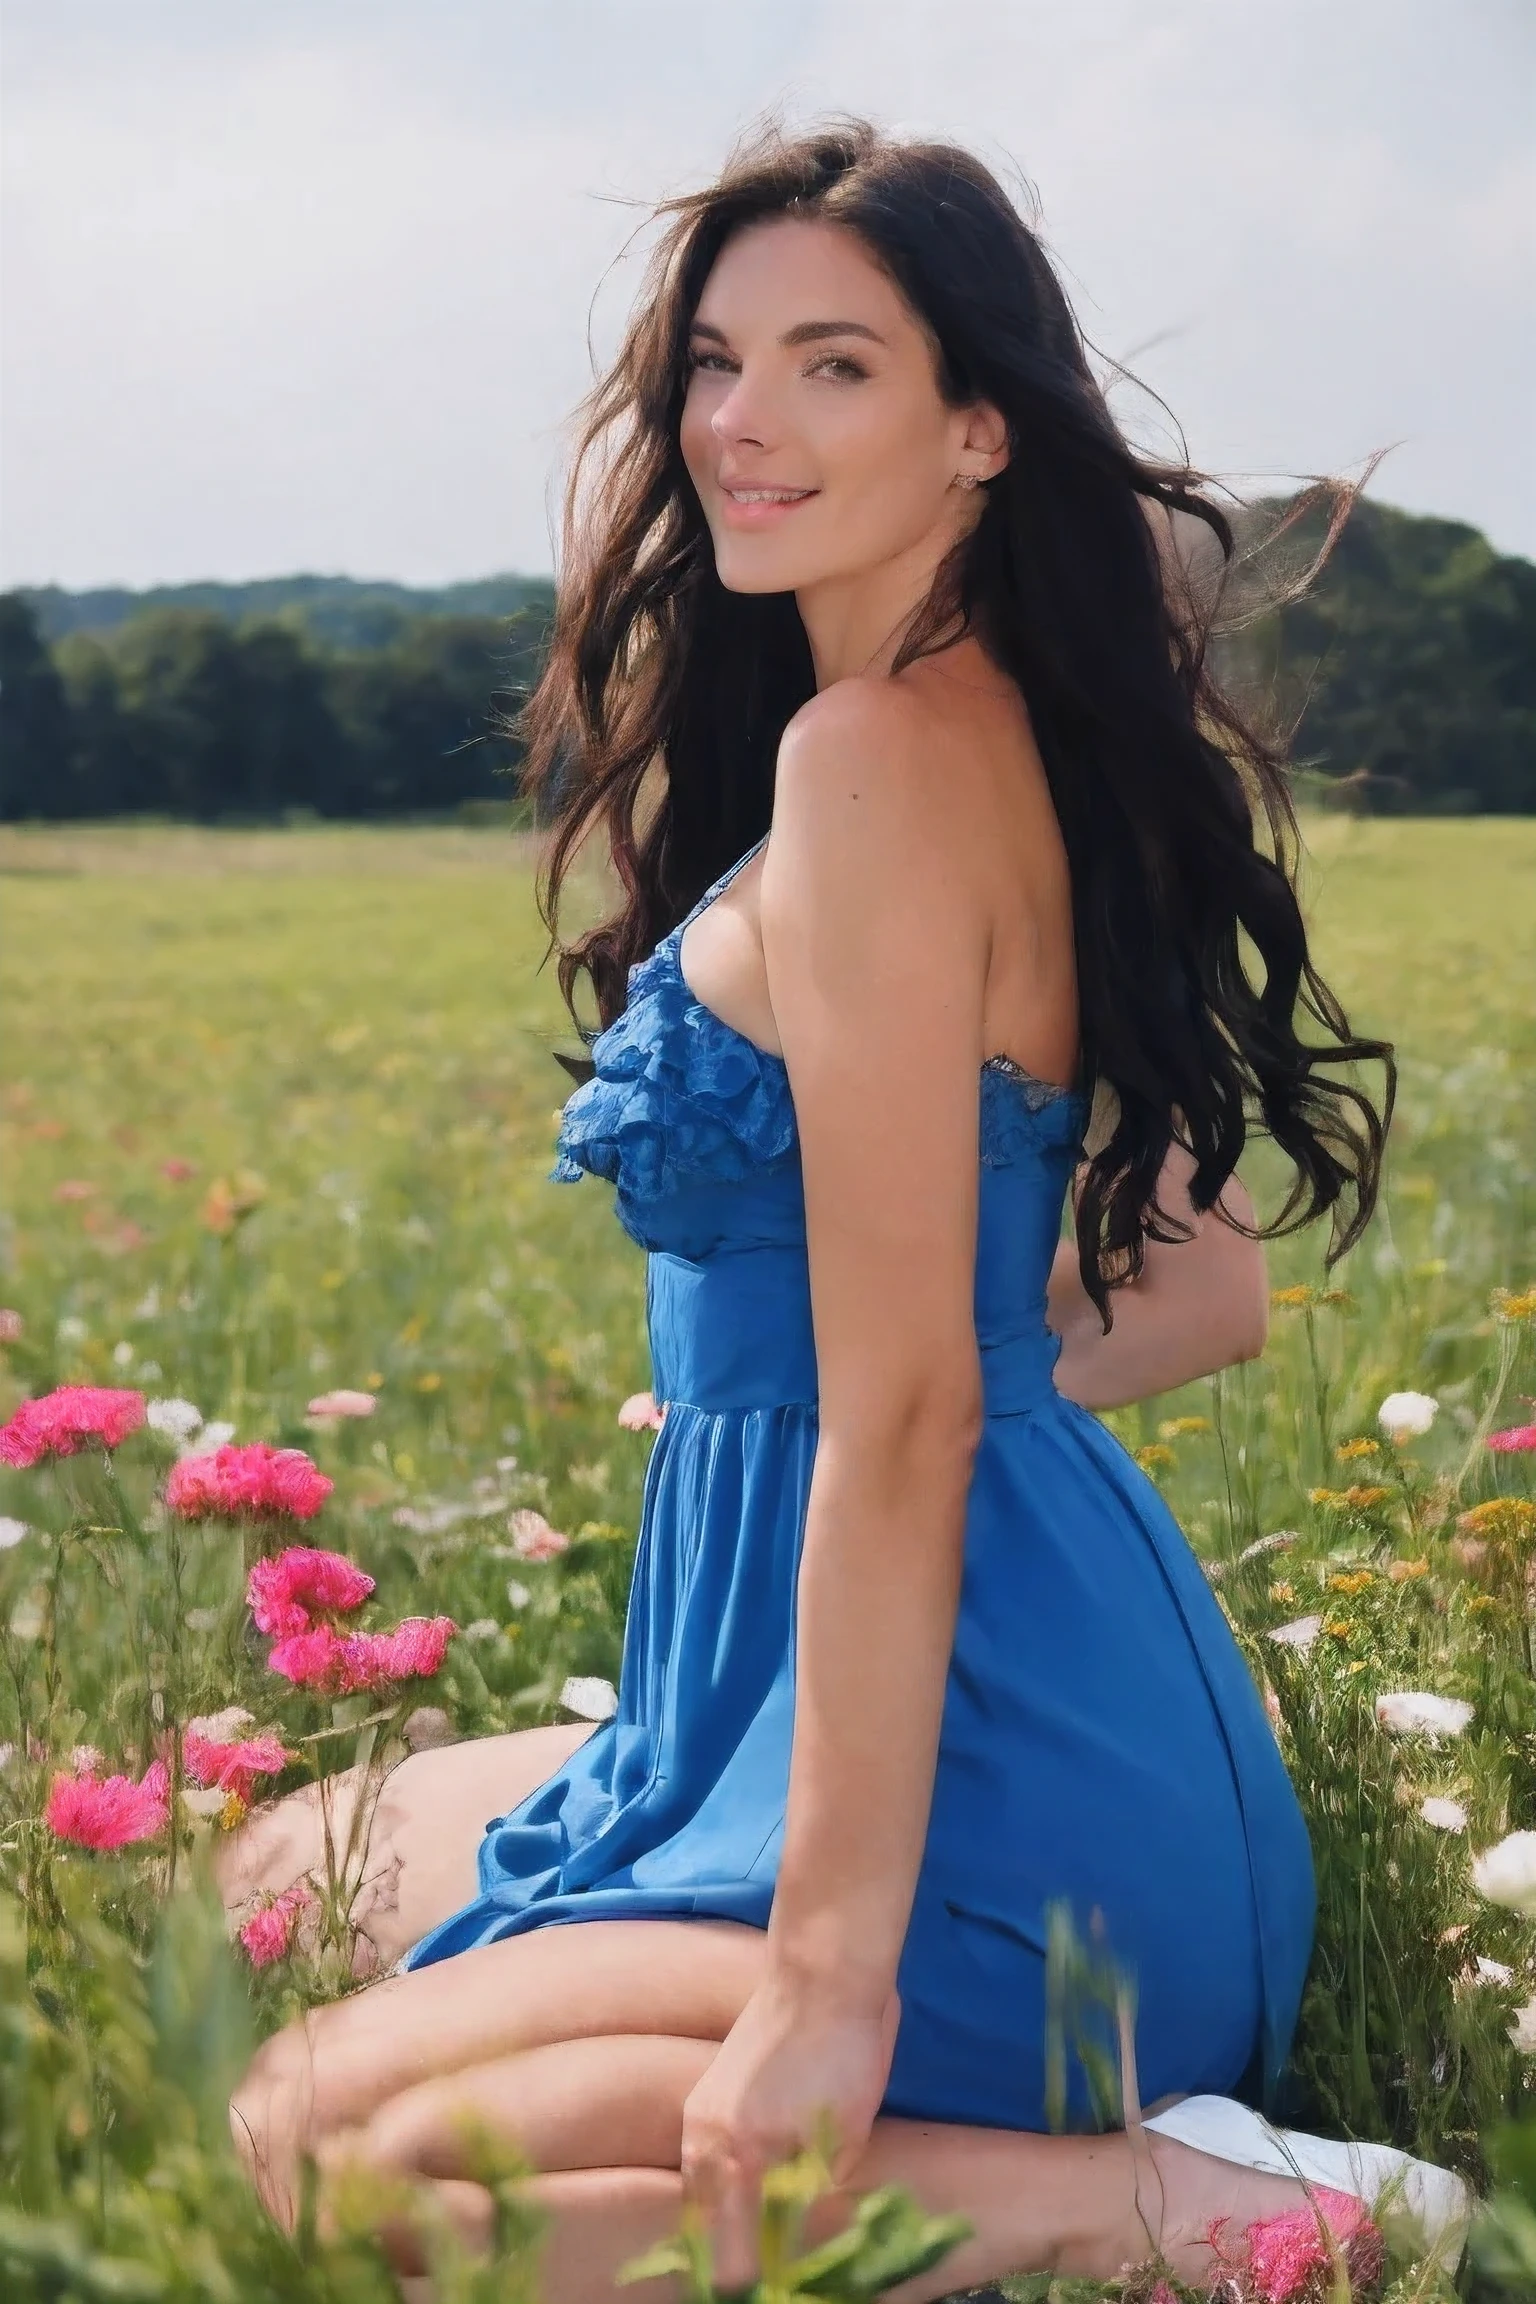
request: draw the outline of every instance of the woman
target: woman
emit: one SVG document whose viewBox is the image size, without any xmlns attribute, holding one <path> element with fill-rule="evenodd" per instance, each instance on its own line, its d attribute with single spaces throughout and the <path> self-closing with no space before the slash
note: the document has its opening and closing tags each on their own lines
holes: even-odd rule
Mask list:
<svg viewBox="0 0 1536 2304">
<path fill-rule="evenodd" d="M 568 502 L 558 617 L 546 669 L 523 717 L 530 785 L 555 787 L 550 907 L 574 843 L 601 820 L 628 893 L 624 910 L 561 956 L 562 993 L 587 969 L 604 1026 L 562 1120 L 556 1178 L 611 1178 L 624 1227 L 646 1250 L 655 1391 L 666 1412 L 649 1464 L 616 1717 L 599 1729 L 548 1728 L 417 1757 L 392 1776 L 372 1825 L 367 1936 L 400 1971 L 267 2045 L 234 2104 L 235 2127 L 270 2202 L 288 2214 L 299 2150 L 430 2179 L 471 2235 L 489 2229 L 460 2130 L 467 2111 L 517 2139 L 554 2220 L 544 2286 L 552 2304 L 607 2294 L 615 2267 L 701 2202 L 725 2287 L 753 2277 L 756 2176 L 834 2113 L 840 2184 L 810 2228 L 837 2229 L 853 2195 L 892 2180 L 976 2227 L 938 2269 L 891 2291 L 907 2304 L 1020 2269 L 1111 2277 L 1158 2246 L 1186 2279 L 1211 2268 L 1210 2219 L 1241 2228 L 1304 2197 L 1243 2106 L 1274 2102 L 1310 1957 L 1315 1898 L 1307 1833 L 1257 1690 L 1197 1562 L 1149 1481 L 1094 1415 L 1260 1353 L 1268 1314 L 1262 1235 L 1236 1171 L 1251 1105 L 1299 1174 L 1277 1231 L 1334 1209 L 1331 1263 L 1361 1235 L 1375 1197 L 1386 1120 L 1325 1068 L 1369 1056 L 1309 959 L 1282 838 L 1295 827 L 1279 766 L 1213 684 L 1171 536 L 1176 511 L 1231 539 L 1191 472 L 1138 459 L 1115 430 L 1050 267 L 992 176 L 960 149 L 891 141 L 855 120 L 739 153 L 715 187 L 679 200 L 615 369 L 594 395 Z M 1104 1948 L 1136 1992 L 1125 2130 L 1052 2134 L 1046 1955 L 1053 1905 Z M 291 1802 L 246 1832 L 229 1868 L 230 1898 L 286 1885 L 316 1860 L 314 1803 Z M 1313 2147 L 1307 2172 L 1358 2193 L 1388 2165 Z M 1093 2124 L 1085 2069 L 1065 2073 L 1066 2129 Z M 581 476 L 612 431 L 620 444 L 587 504 Z M 1255 847 L 1249 787 L 1265 809 L 1279 861 Z M 1336 1044 L 1297 1037 L 1298 999 Z M 1069 1185 L 1076 1239 L 1056 1245 Z M 1171 2110 L 1141 2128 L 1134 2095 Z"/>
</svg>

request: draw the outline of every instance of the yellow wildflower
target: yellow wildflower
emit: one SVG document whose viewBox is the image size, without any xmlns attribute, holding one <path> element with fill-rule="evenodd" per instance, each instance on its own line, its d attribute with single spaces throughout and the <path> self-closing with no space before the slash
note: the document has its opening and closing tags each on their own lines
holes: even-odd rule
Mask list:
<svg viewBox="0 0 1536 2304">
<path fill-rule="evenodd" d="M 1155 1442 L 1139 1446 L 1133 1453 L 1137 1464 L 1144 1469 L 1173 1464 L 1176 1460 L 1173 1449 L 1160 1443 Z"/>
<path fill-rule="evenodd" d="M 1430 1571 L 1427 1557 L 1414 1560 L 1395 1560 L 1389 1564 L 1386 1572 L 1389 1579 L 1397 1584 L 1425 1576 Z"/>
<path fill-rule="evenodd" d="M 1471 1508 L 1458 1516 L 1456 1525 L 1464 1534 L 1514 1543 L 1536 1540 L 1536 1501 L 1512 1497 L 1496 1497 Z"/>
<path fill-rule="evenodd" d="M 1355 1300 L 1350 1292 L 1340 1288 L 1333 1288 L 1322 1291 L 1318 1301 L 1327 1306 L 1342 1309 L 1353 1309 Z"/>
<path fill-rule="evenodd" d="M 230 1791 L 218 1815 L 219 1828 L 226 1832 L 235 1830 L 244 1821 L 248 1811 L 246 1802 L 236 1792 Z"/>
<path fill-rule="evenodd" d="M 1342 1491 L 1321 1487 L 1308 1490 L 1309 1501 L 1315 1505 L 1327 1509 L 1368 1511 L 1386 1500 L 1393 1494 L 1387 1486 L 1354 1484 Z"/>
<path fill-rule="evenodd" d="M 1342 1642 L 1346 1642 L 1353 1636 L 1354 1628 L 1352 1621 L 1348 1619 L 1333 1618 L 1325 1621 L 1323 1629 L 1326 1634 Z"/>
<path fill-rule="evenodd" d="M 1380 1443 L 1367 1437 L 1360 1437 L 1339 1445 L 1334 1452 L 1337 1461 L 1345 1462 L 1380 1454 Z"/>
<path fill-rule="evenodd" d="M 1270 1290 L 1270 1303 L 1272 1307 L 1281 1309 L 1305 1307 L 1317 1301 L 1316 1291 L 1307 1283 Z"/>
<path fill-rule="evenodd" d="M 1367 1569 L 1354 1572 L 1337 1574 L 1327 1579 L 1327 1589 L 1342 1593 L 1347 1596 L 1354 1596 L 1366 1589 L 1375 1581 L 1373 1573 Z"/>
<path fill-rule="evenodd" d="M 1212 1428 L 1210 1419 L 1202 1415 L 1186 1415 L 1161 1421 L 1157 1429 L 1161 1440 L 1170 1441 L 1186 1436 L 1206 1432 Z"/>
<path fill-rule="evenodd" d="M 1498 1604 L 1495 1596 L 1487 1594 L 1478 1594 L 1467 1599 L 1465 1606 L 1467 1614 L 1480 1614 L 1493 1610 Z"/>
<path fill-rule="evenodd" d="M 1351 1675 L 1367 1669 L 1367 1659 L 1355 1659 L 1350 1662 L 1346 1668 L 1347 1675 Z"/>
<path fill-rule="evenodd" d="M 1332 1507 L 1340 1504 L 1342 1492 L 1325 1487 L 1316 1487 L 1308 1490 L 1308 1499 L 1311 1504 L 1322 1507 Z"/>
<path fill-rule="evenodd" d="M 1272 1583 L 1269 1588 L 1269 1598 L 1277 1602 L 1290 1603 L 1295 1601 L 1295 1587 L 1288 1581 L 1281 1580 Z"/>
<path fill-rule="evenodd" d="M 443 1379 L 438 1372 L 426 1372 L 415 1379 L 415 1389 L 422 1393 L 434 1393 L 442 1387 Z"/>
<path fill-rule="evenodd" d="M 1536 1319 L 1536 1285 L 1519 1293 L 1500 1287 L 1494 1288 L 1490 1300 L 1490 1308 L 1499 1320 L 1510 1323 Z"/>
</svg>

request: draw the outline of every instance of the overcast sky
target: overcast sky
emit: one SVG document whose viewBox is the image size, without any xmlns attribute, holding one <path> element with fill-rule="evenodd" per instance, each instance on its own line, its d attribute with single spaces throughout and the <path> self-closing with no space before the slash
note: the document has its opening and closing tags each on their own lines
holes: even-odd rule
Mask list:
<svg viewBox="0 0 1536 2304">
<path fill-rule="evenodd" d="M 795 126 L 833 109 L 954 137 L 1038 197 L 1045 236 L 1089 336 L 1167 399 L 1199 464 L 1269 487 L 1391 447 L 1373 493 L 1480 525 L 1502 549 L 1536 555 L 1536 463 L 1528 443 L 1536 342 L 1536 13 L 1521 0 L 482 0 L 3 0 L 4 203 L 0 583 L 148 583 L 317 571 L 425 582 L 552 568 L 567 416 L 615 345 L 649 244 L 648 203 L 710 178 L 740 130 L 771 106 Z"/>
</svg>

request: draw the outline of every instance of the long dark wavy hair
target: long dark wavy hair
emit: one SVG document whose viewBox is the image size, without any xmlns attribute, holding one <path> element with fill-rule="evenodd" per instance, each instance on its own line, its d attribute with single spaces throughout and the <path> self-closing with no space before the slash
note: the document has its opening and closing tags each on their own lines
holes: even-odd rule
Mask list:
<svg viewBox="0 0 1536 2304">
<path fill-rule="evenodd" d="M 711 267 L 734 231 L 768 217 L 820 218 L 856 232 L 931 336 L 939 392 L 951 408 L 985 397 L 1007 418 L 1011 458 L 989 483 L 981 518 L 944 559 L 891 670 L 973 631 L 1022 691 L 1064 839 L 1073 893 L 1082 1081 L 1113 1088 L 1115 1124 L 1080 1178 L 1075 1228 L 1082 1281 L 1109 1331 L 1109 1292 L 1144 1269 L 1144 1240 L 1186 1240 L 1190 1231 L 1156 1207 L 1156 1182 L 1176 1132 L 1195 1157 L 1190 1202 L 1209 1210 L 1243 1154 L 1249 1108 L 1297 1171 L 1281 1215 L 1245 1236 L 1270 1239 L 1333 1209 L 1330 1268 L 1362 1234 L 1374 1207 L 1397 1079 L 1391 1043 L 1359 1039 L 1312 963 L 1293 879 L 1300 837 L 1279 742 L 1252 727 L 1209 667 L 1209 636 L 1235 552 L 1233 526 L 1189 464 L 1151 461 L 1128 446 L 1090 369 L 1079 327 L 1039 242 L 989 169 L 962 147 L 890 136 L 862 118 L 841 115 L 794 136 L 772 121 L 738 145 L 717 182 L 654 209 L 674 219 L 658 241 L 616 362 L 583 401 L 564 507 L 557 605 L 542 673 L 509 725 L 525 746 L 524 786 L 548 827 L 538 904 L 555 949 L 558 892 L 575 850 L 600 823 L 627 901 L 559 955 L 557 981 L 574 1020 L 577 975 L 590 976 L 602 1029 L 624 1008 L 628 971 L 771 825 L 777 747 L 789 719 L 816 690 L 811 654 L 793 594 L 733 595 L 718 580 L 710 532 L 679 449 L 689 327 Z M 1190 584 L 1153 531 L 1179 513 L 1203 524 L 1217 582 Z M 1386 1066 L 1385 1111 L 1328 1070 L 1363 1058 Z M 1296 1030 L 1298 1009 L 1334 1038 L 1311 1045 Z M 1329 544 L 1356 490 L 1336 491 Z M 1255 844 L 1255 811 L 1263 810 L 1273 854 Z"/>
</svg>

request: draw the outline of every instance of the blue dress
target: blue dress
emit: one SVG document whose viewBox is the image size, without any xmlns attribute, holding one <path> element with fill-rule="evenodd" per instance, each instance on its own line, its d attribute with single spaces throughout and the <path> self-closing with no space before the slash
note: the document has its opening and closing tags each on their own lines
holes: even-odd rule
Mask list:
<svg viewBox="0 0 1536 2304">
<path fill-rule="evenodd" d="M 1287 2059 L 1312 1945 L 1316 1892 L 1307 1829 L 1255 1683 L 1199 1563 L 1155 1486 L 1104 1424 L 1053 1388 L 1059 1340 L 1044 1322 L 1046 1284 L 1089 1102 L 993 1057 L 980 1073 L 980 1205 L 974 1305 L 987 1412 L 968 1499 L 963 1576 L 926 1844 L 897 1979 L 902 2015 L 882 2111 L 918 2118 L 1047 2131 L 1047 1906 L 1063 1899 L 1085 1944 L 1098 1907 L 1101 1947 L 1135 1983 L 1138 2100 L 1210 2090 L 1270 2109 Z M 782 1843 L 793 1713 L 797 1555 L 817 1444 L 817 1391 L 801 1170 L 787 1068 L 690 996 L 677 956 L 684 929 L 765 843 L 758 841 L 629 975 L 625 1011 L 590 1044 L 596 1072 L 565 1103 L 552 1180 L 610 1179 L 623 1228 L 645 1249 L 653 1392 L 666 1411 L 647 1464 L 616 1711 L 553 1777 L 485 1829 L 476 1898 L 412 1947 L 408 1969 L 538 1926 L 596 1918 L 720 1916 L 766 1928 Z M 1067 2126 L 1093 2126 L 1088 2081 L 1068 2042 Z"/>
</svg>

